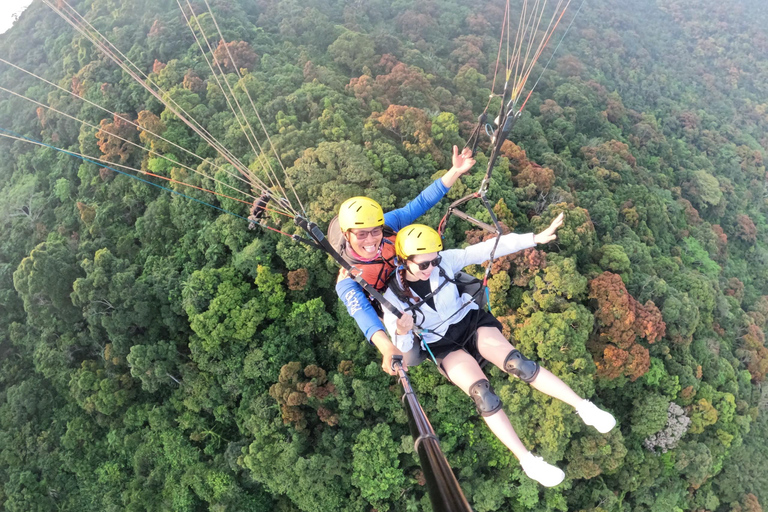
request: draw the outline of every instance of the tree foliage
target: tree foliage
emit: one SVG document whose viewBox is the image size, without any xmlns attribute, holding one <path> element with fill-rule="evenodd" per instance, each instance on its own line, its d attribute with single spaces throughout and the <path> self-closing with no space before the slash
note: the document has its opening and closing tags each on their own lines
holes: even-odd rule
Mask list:
<svg viewBox="0 0 768 512">
<path fill-rule="evenodd" d="M 283 0 L 210 2 L 215 18 L 196 3 L 184 11 L 212 43 L 204 58 L 174 1 L 76 0 L 70 3 L 176 106 L 167 108 L 45 6 L 35 2 L 0 39 L 2 57 L 62 87 L 63 91 L 7 65 L 0 70 L 0 85 L 40 104 L 7 93 L 0 98 L 0 128 L 52 147 L 2 137 L 0 167 L 0 510 L 104 511 L 217 510 L 292 511 L 429 510 L 428 497 L 398 392 L 333 291 L 337 269 L 325 254 L 274 231 L 247 229 L 253 185 L 172 112 L 181 108 L 271 188 L 323 229 L 344 199 L 369 195 L 387 210 L 401 207 L 446 171 L 453 146 L 463 147 L 486 104 L 496 113 L 501 74 L 494 64 L 505 12 L 504 2 L 330 2 Z M 412 384 L 475 511 L 758 511 L 768 500 L 766 396 L 768 305 L 768 184 L 765 166 L 768 137 L 766 11 L 759 1 L 640 0 L 628 10 L 606 0 L 586 2 L 548 67 L 534 66 L 523 96 L 541 75 L 499 156 L 485 196 L 506 231 L 539 233 L 561 212 L 566 218 L 555 242 L 496 259 L 489 279 L 490 305 L 513 345 L 618 418 L 619 426 L 605 436 L 584 425 L 570 407 L 487 365 L 487 374 L 524 444 L 568 472 L 563 486 L 544 491 L 523 475 L 514 456 L 491 434 L 467 397 L 427 362 L 410 370 Z M 420 222 L 436 226 L 447 204 L 480 188 L 490 142 L 481 126 L 476 164 Z M 462 247 L 492 236 L 454 217 L 445 232 L 445 247 Z M 261 222 L 291 235 L 301 232 L 273 201 Z M 477 199 L 461 208 L 488 224 L 492 217 Z M 547 60 L 575 9 L 572 5 L 541 57 Z M 106 168 L 142 170 L 141 178 L 173 190 L 173 194 Z M 255 128 L 260 147 L 239 128 L 245 121 Z M 53 147 L 104 161 L 86 163 Z M 226 72 L 216 81 L 205 58 Z M 227 102 L 244 108 L 234 117 Z"/>
</svg>

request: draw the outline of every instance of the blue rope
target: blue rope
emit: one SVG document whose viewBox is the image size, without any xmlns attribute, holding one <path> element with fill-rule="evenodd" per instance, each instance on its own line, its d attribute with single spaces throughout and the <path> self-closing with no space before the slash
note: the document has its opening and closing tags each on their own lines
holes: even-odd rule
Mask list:
<svg viewBox="0 0 768 512">
<path fill-rule="evenodd" d="M 433 361 L 438 368 L 439 368 L 439 365 L 434 355 L 429 347 L 429 345 L 426 341 L 423 343 Z"/>
<path fill-rule="evenodd" d="M 99 166 L 148 184 L 180 196 L 197 202 L 204 205 L 211 207 L 222 212 L 244 220 L 250 222 L 248 218 L 242 216 L 201 200 L 188 196 L 180 192 L 138 177 L 123 171 L 118 170 L 87 158 L 57 147 L 24 136 L 0 127 L 0 132 L 5 133 L 24 140 L 28 142 L 40 145 L 80 159 L 86 162 L 92 163 Z"/>
</svg>

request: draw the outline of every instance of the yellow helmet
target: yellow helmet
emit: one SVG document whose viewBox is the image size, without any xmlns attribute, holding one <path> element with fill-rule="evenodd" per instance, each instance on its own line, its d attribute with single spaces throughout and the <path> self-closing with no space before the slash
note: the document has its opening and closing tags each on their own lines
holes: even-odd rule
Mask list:
<svg viewBox="0 0 768 512">
<path fill-rule="evenodd" d="M 384 213 L 382 207 L 375 201 L 369 198 L 359 196 L 350 198 L 342 203 L 339 212 L 339 225 L 342 231 L 346 231 L 352 228 L 370 228 L 384 225 Z"/>
<path fill-rule="evenodd" d="M 396 254 L 401 260 L 405 260 L 409 257 L 414 255 L 431 253 L 441 251 L 443 247 L 442 241 L 440 236 L 435 230 L 428 226 L 420 224 L 412 224 L 400 230 L 397 235 L 395 245 Z"/>
</svg>

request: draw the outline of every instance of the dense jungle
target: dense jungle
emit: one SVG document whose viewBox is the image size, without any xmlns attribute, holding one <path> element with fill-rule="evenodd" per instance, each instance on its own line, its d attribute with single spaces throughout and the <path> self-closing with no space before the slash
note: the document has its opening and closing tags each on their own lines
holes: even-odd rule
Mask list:
<svg viewBox="0 0 768 512">
<path fill-rule="evenodd" d="M 0 398 L 0 511 L 407 511 L 432 510 L 395 379 L 382 372 L 379 353 L 368 343 L 334 292 L 338 267 L 326 254 L 272 230 L 248 228 L 248 205 L 223 195 L 237 184 L 219 153 L 40 0 L 36 0 L 0 41 Z M 575 0 L 531 75 L 536 87 L 497 162 L 487 196 L 502 225 L 517 233 L 538 232 L 565 211 L 557 242 L 494 261 L 489 305 L 519 349 L 616 417 L 619 426 L 604 436 L 585 426 L 569 407 L 491 366 L 485 369 L 523 443 L 566 471 L 565 482 L 548 490 L 525 476 L 516 459 L 487 429 L 470 399 L 427 361 L 408 371 L 415 390 L 474 511 L 759 512 L 768 501 L 768 174 L 768 11 L 762 0 Z M 71 6 L 264 182 L 263 162 L 270 161 L 282 183 L 290 181 L 308 216 L 325 229 L 343 200 L 368 195 L 388 210 L 403 206 L 450 167 L 452 145 L 463 147 L 491 93 L 505 3 L 497 0 L 217 0 L 180 5 L 168 0 L 71 0 Z M 226 81 L 245 107 L 249 91 L 275 151 L 251 146 L 217 81 Z M 435 228 L 449 203 L 478 188 L 488 161 L 488 137 L 482 134 L 476 167 L 419 221 Z M 443 239 L 446 247 L 464 247 L 487 234 L 454 217 Z M 214 38 L 212 51 L 200 52 L 185 15 Z M 265 221 L 286 234 L 301 234 L 291 219 L 270 210 Z M 471 202 L 466 212 L 488 223 L 490 216 L 480 202 Z M 225 76 L 216 80 L 205 61 L 214 56 Z M 144 183 L 113 169 L 145 170 Z"/>
</svg>

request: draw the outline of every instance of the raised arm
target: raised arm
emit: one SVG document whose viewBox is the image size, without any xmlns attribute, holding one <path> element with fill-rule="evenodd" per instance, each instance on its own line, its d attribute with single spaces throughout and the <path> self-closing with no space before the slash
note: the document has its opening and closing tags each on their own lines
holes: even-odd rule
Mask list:
<svg viewBox="0 0 768 512">
<path fill-rule="evenodd" d="M 563 224 L 563 214 L 561 213 L 553 221 L 548 228 L 538 234 L 518 234 L 512 233 L 501 236 L 495 253 L 495 257 L 505 256 L 526 249 L 555 240 L 557 236 L 555 231 Z M 471 264 L 480 264 L 489 259 L 496 240 L 491 239 L 484 242 L 472 245 L 464 249 L 458 249 L 443 251 L 444 261 L 450 266 L 452 271 L 456 272 Z"/>
<path fill-rule="evenodd" d="M 460 154 L 458 151 L 458 147 L 453 145 L 452 168 L 440 179 L 444 186 L 449 189 L 454 185 L 458 178 L 469 171 L 474 166 L 475 161 L 470 148 L 464 148 Z"/>
<path fill-rule="evenodd" d="M 490 259 L 493 248 L 496 241 L 495 238 L 476 244 L 472 245 L 464 249 L 454 249 L 442 251 L 443 259 L 446 265 L 450 266 L 452 272 L 457 272 L 467 266 L 473 264 L 481 264 Z M 534 237 L 533 233 L 523 234 L 510 233 L 506 235 L 501 236 L 496 250 L 495 257 L 505 256 L 535 246 Z"/>
<path fill-rule="evenodd" d="M 412 223 L 434 206 L 443 198 L 450 188 L 460 177 L 471 169 L 475 162 L 468 147 L 459 154 L 457 146 L 453 146 L 453 167 L 441 178 L 435 181 L 415 198 L 402 208 L 387 212 L 384 216 L 386 225 L 397 231 Z"/>
</svg>

